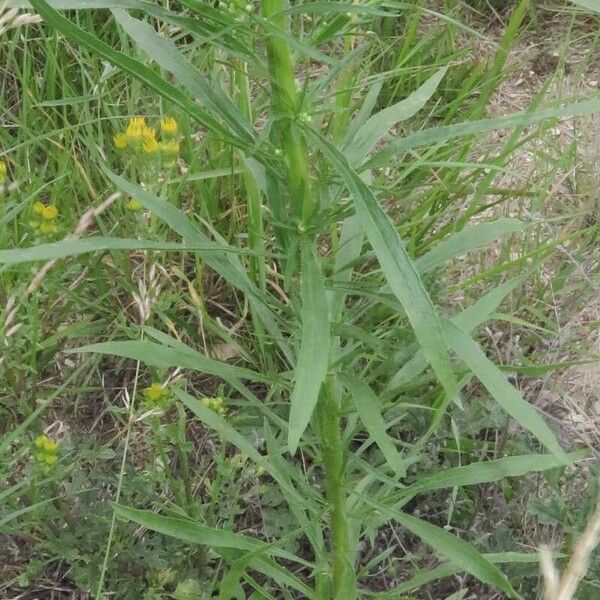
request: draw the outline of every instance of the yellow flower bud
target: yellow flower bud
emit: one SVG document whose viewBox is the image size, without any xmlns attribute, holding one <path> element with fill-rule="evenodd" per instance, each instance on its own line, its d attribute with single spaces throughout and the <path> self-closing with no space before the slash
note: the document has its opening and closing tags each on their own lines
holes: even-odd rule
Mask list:
<svg viewBox="0 0 600 600">
<path fill-rule="evenodd" d="M 178 123 L 174 118 L 170 117 L 164 117 L 161 121 L 160 125 L 161 131 L 163 134 L 171 136 L 176 134 L 178 130 Z"/>
<path fill-rule="evenodd" d="M 114 145 L 116 149 L 121 150 L 125 149 L 127 147 L 129 140 L 127 133 L 123 132 L 118 132 L 113 138 Z"/>
<path fill-rule="evenodd" d="M 32 212 L 37 215 L 41 215 L 45 207 L 45 206 L 42 202 L 38 201 L 37 201 L 33 204 L 32 208 Z"/>
<path fill-rule="evenodd" d="M 141 210 L 143 206 L 137 199 L 131 198 L 127 203 L 125 206 L 126 209 L 133 212 Z"/>
<path fill-rule="evenodd" d="M 40 232 L 46 235 L 50 234 L 55 233 L 58 231 L 57 227 L 54 223 L 50 222 L 44 222 L 40 223 L 39 228 Z"/>
<path fill-rule="evenodd" d="M 44 220 L 51 221 L 55 220 L 58 216 L 59 212 L 55 205 L 48 205 L 43 207 L 40 214 Z"/>
<path fill-rule="evenodd" d="M 149 137 L 142 142 L 142 149 L 145 154 L 152 154 L 156 153 L 159 149 L 159 144 L 154 137 Z"/>
<path fill-rule="evenodd" d="M 167 390 L 159 383 L 153 383 L 148 387 L 143 390 L 143 394 L 145 399 L 156 404 L 160 403 L 168 394 Z"/>
</svg>

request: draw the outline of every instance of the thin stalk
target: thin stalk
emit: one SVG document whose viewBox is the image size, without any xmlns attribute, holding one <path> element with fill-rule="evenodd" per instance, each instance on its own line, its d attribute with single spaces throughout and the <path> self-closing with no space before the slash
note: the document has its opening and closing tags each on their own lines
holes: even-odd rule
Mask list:
<svg viewBox="0 0 600 600">
<path fill-rule="evenodd" d="M 263 255 L 265 250 L 261 192 L 243 157 L 243 171 L 242 176 L 246 190 L 248 223 L 248 239 L 250 248 L 258 254 L 251 258 L 251 272 L 254 280 L 262 291 L 266 291 L 266 276 L 265 259 Z M 238 97 L 238 105 L 243 115 L 252 123 L 253 119 L 248 76 L 247 71 L 247 63 L 238 60 L 235 71 L 235 79 Z"/>
<path fill-rule="evenodd" d="M 303 135 L 299 128 L 294 125 L 294 121 L 301 115 L 301 98 L 297 91 L 294 70 L 294 64 L 288 45 L 283 36 L 269 35 L 266 41 L 267 52 L 273 97 L 273 107 L 276 113 L 278 135 L 288 172 L 288 187 L 292 212 L 296 218 L 300 219 L 302 227 L 305 231 L 309 227 L 316 208 L 316 200 L 311 186 L 307 146 Z M 282 13 L 287 7 L 286 0 L 262 0 L 261 4 L 264 17 L 284 34 L 289 34 L 287 19 Z"/>
<path fill-rule="evenodd" d="M 326 485 L 326 498 L 330 508 L 331 552 L 331 598 L 336 598 L 338 593 L 344 586 L 350 566 L 348 558 L 350 553 L 349 536 L 349 528 L 346 510 L 345 471 L 345 451 L 342 434 L 340 408 L 335 394 L 334 383 L 330 376 L 323 386 L 321 395 L 317 409 L 317 415 L 323 463 L 325 471 Z"/>
</svg>

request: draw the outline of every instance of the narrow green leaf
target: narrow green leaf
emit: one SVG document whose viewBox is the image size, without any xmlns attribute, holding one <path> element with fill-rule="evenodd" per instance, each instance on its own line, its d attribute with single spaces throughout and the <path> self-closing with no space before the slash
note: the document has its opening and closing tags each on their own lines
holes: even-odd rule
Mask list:
<svg viewBox="0 0 600 600">
<path fill-rule="evenodd" d="M 444 320 L 443 325 L 444 339 L 486 388 L 500 406 L 524 428 L 529 431 L 545 446 L 567 465 L 568 460 L 555 436 L 542 417 L 533 406 L 524 400 L 519 392 L 508 381 L 500 369 L 489 359 L 485 355 L 477 343 L 459 327 L 450 321 Z"/>
<path fill-rule="evenodd" d="M 471 331 L 489 319 L 492 314 L 508 294 L 523 282 L 524 276 L 518 276 L 492 289 L 470 306 L 451 319 L 455 324 L 467 332 Z M 420 349 L 393 377 L 385 388 L 386 392 L 401 387 L 414 379 L 427 368 L 427 362 Z"/>
<path fill-rule="evenodd" d="M 320 390 L 326 376 L 329 362 L 330 342 L 330 328 L 327 308 L 328 304 L 322 277 L 316 258 L 314 250 L 306 240 L 302 247 L 302 270 L 301 293 L 302 308 L 301 312 L 302 326 L 301 344 L 295 371 L 295 385 L 291 397 L 288 437 L 288 445 L 290 453 L 295 454 L 300 438 L 308 425 L 318 399 Z"/>
<path fill-rule="evenodd" d="M 420 87 L 406 98 L 380 111 L 367 120 L 344 150 L 345 155 L 351 164 L 356 164 L 364 160 L 378 141 L 388 135 L 391 128 L 398 123 L 413 117 L 417 112 L 421 110 L 434 93 L 447 71 L 447 66 L 440 69 Z"/>
<path fill-rule="evenodd" d="M 501 572 L 487 559 L 468 543 L 453 535 L 441 528 L 410 515 L 395 510 L 392 518 L 414 534 L 419 537 L 435 551 L 445 556 L 456 566 L 472 575 L 481 581 L 495 587 L 513 598 L 520 598 Z"/>
<path fill-rule="evenodd" d="M 600 13 L 600 2 L 597 0 L 568 0 L 572 3 L 578 5 L 578 6 L 595 13 Z"/>
<path fill-rule="evenodd" d="M 441 325 L 437 313 L 409 256 L 393 224 L 381 208 L 372 192 L 351 167 L 344 156 L 324 138 L 312 129 L 306 128 L 352 194 L 357 213 L 362 222 L 366 234 L 377 256 L 381 268 L 391 289 L 403 306 L 414 330 L 417 339 L 425 355 L 449 397 L 453 401 L 458 401 L 458 390 L 449 356 L 443 340 Z"/>
<path fill-rule="evenodd" d="M 184 93 L 161 77 L 150 68 L 120 51 L 114 49 L 94 35 L 87 32 L 63 16 L 44 0 L 30 0 L 32 6 L 44 19 L 47 23 L 72 40 L 94 52 L 114 64 L 181 108 L 197 121 L 224 140 L 239 148 L 248 149 L 248 145 L 245 140 L 240 140 L 238 136 L 232 134 L 215 119 Z"/>
<path fill-rule="evenodd" d="M 476 224 L 453 234 L 438 244 L 430 251 L 415 261 L 415 268 L 422 274 L 448 261 L 461 255 L 485 246 L 505 235 L 523 230 L 526 224 L 521 221 L 513 218 L 501 218 L 491 222 Z"/>
<path fill-rule="evenodd" d="M 489 132 L 494 130 L 521 127 L 537 124 L 552 119 L 564 119 L 600 112 L 600 98 L 573 103 L 563 107 L 545 109 L 532 112 L 526 111 L 497 118 L 463 122 L 445 126 L 424 129 L 392 142 L 370 160 L 362 166 L 362 170 L 369 170 L 381 166 L 389 161 L 394 154 L 407 151 L 411 149 L 427 145 L 443 143 L 452 139 Z"/>
<path fill-rule="evenodd" d="M 226 380 L 235 379 L 244 379 L 257 382 L 272 383 L 271 379 L 252 370 L 234 366 L 227 363 L 208 358 L 190 347 L 182 348 L 183 344 L 175 348 L 162 345 L 147 341 L 111 341 L 88 345 L 65 351 L 69 353 L 95 353 L 106 354 L 138 360 L 146 364 L 164 368 L 177 367 L 190 369 L 222 378 Z"/>
<path fill-rule="evenodd" d="M 479 462 L 464 466 L 442 470 L 430 475 L 421 476 L 418 481 L 401 491 L 402 496 L 412 496 L 419 494 L 449 487 L 460 487 L 485 483 L 494 482 L 507 477 L 518 477 L 531 472 L 540 472 L 563 466 L 564 462 L 552 453 L 548 455 L 533 455 L 513 456 L 495 460 Z M 566 457 L 569 462 L 585 457 L 585 452 L 571 453 Z"/>
<path fill-rule="evenodd" d="M 84 239 L 66 239 L 59 241 L 26 248 L 18 248 L 6 250 L 0 250 L 0 263 L 7 264 L 17 264 L 41 260 L 46 261 L 52 259 L 57 259 L 102 250 L 145 250 L 168 251 L 186 251 L 203 253 L 208 252 L 215 252 L 215 247 L 207 245 L 189 247 L 180 243 L 103 237 L 98 236 Z"/>
<path fill-rule="evenodd" d="M 368 432 L 383 453 L 389 465 L 400 478 L 406 474 L 406 466 L 392 439 L 387 432 L 387 427 L 381 413 L 379 400 L 368 384 L 353 376 L 341 374 L 339 377 L 344 386 L 348 389 L 354 398 L 356 407 L 360 417 Z"/>
<path fill-rule="evenodd" d="M 274 546 L 230 531 L 203 526 L 193 520 L 182 517 L 170 517 L 159 515 L 151 511 L 141 510 L 123 506 L 116 506 L 115 510 L 120 517 L 132 521 L 152 530 L 190 543 L 217 548 L 233 549 L 247 551 L 252 551 L 264 549 L 265 554 L 282 558 L 307 566 L 312 564 Z"/>
<path fill-rule="evenodd" d="M 175 388 L 173 392 L 184 405 L 205 425 L 219 434 L 223 440 L 233 445 L 245 454 L 249 459 L 262 468 L 275 479 L 288 496 L 292 498 L 298 507 L 304 507 L 307 501 L 298 494 L 289 481 L 285 472 L 280 472 L 277 464 L 271 461 L 269 457 L 260 454 L 249 440 L 241 434 L 224 419 L 206 406 L 200 401 L 181 389 Z"/>
</svg>

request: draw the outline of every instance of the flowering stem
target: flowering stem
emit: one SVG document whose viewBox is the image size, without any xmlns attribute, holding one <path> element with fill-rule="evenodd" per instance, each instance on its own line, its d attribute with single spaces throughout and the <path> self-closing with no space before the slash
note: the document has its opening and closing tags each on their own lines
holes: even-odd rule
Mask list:
<svg viewBox="0 0 600 600">
<path fill-rule="evenodd" d="M 262 0 L 263 15 L 269 20 L 271 24 L 281 31 L 281 35 L 268 35 L 266 43 L 273 98 L 273 106 L 276 113 L 279 138 L 288 171 L 288 187 L 293 215 L 300 219 L 304 230 L 309 228 L 316 206 L 315 196 L 311 187 L 307 147 L 303 134 L 294 122 L 301 114 L 301 100 L 296 88 L 293 59 L 284 35 L 289 34 L 286 16 L 281 13 L 287 8 L 286 0 Z"/>
</svg>

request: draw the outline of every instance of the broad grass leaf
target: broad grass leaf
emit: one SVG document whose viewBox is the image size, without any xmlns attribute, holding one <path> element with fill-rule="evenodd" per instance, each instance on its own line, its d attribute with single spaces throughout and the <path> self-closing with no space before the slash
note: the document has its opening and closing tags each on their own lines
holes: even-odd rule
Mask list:
<svg viewBox="0 0 600 600">
<path fill-rule="evenodd" d="M 555 436 L 542 417 L 532 405 L 525 401 L 519 392 L 508 381 L 503 373 L 491 360 L 487 358 L 478 344 L 466 333 L 459 327 L 450 321 L 446 320 L 442 323 L 445 340 L 486 388 L 500 406 L 522 427 L 530 432 L 565 464 L 569 462 L 567 457 Z"/>
<path fill-rule="evenodd" d="M 134 522 L 154 531 L 194 544 L 207 546 L 214 548 L 232 549 L 252 552 L 258 550 L 263 550 L 266 555 L 274 556 L 310 567 L 311 563 L 307 562 L 293 554 L 276 547 L 273 543 L 269 544 L 229 531 L 204 526 L 190 519 L 182 517 L 163 516 L 147 510 L 141 510 L 123 506 L 116 506 L 115 510 L 120 517 Z"/>
<path fill-rule="evenodd" d="M 436 552 L 448 558 L 456 567 L 469 573 L 479 580 L 492 586 L 505 593 L 512 598 L 520 598 L 520 597 L 497 567 L 468 543 L 437 526 L 407 514 L 397 511 L 393 511 L 393 519 L 420 538 Z"/>
<path fill-rule="evenodd" d="M 321 386 L 325 379 L 329 363 L 330 341 L 330 327 L 327 307 L 328 303 L 322 275 L 313 249 L 308 241 L 304 241 L 302 247 L 301 311 L 302 329 L 300 348 L 294 374 L 295 385 L 291 397 L 288 437 L 288 445 L 290 453 L 295 453 L 300 439 L 309 423 L 317 403 Z"/>
<path fill-rule="evenodd" d="M 501 117 L 463 122 L 445 126 L 428 128 L 412 133 L 405 137 L 392 141 L 389 145 L 374 156 L 361 167 L 362 170 L 369 170 L 382 166 L 388 162 L 394 154 L 407 151 L 422 146 L 444 143 L 450 140 L 500 129 L 507 129 L 538 124 L 551 119 L 565 119 L 600 112 L 600 99 L 582 101 L 570 104 L 564 107 L 552 108 L 533 111 L 526 111 Z"/>
<path fill-rule="evenodd" d="M 102 342 L 68 350 L 67 353 L 96 353 L 113 355 L 140 361 L 153 366 L 165 368 L 176 367 L 190 369 L 219 377 L 226 380 L 243 379 L 256 382 L 271 383 L 271 379 L 266 376 L 249 369 L 238 367 L 219 361 L 208 358 L 199 352 L 182 344 L 176 348 L 147 341 L 128 340 L 130 341 L 116 341 Z"/>
<path fill-rule="evenodd" d="M 345 157 L 323 137 L 313 130 L 307 128 L 320 149 L 342 179 L 352 195 L 355 207 L 366 234 L 377 257 L 381 268 L 390 287 L 403 306 L 424 354 L 449 397 L 453 401 L 458 402 L 458 390 L 450 359 L 443 340 L 442 330 L 437 312 L 393 224 L 381 208 L 372 192 L 351 167 Z"/>
<path fill-rule="evenodd" d="M 518 276 L 492 289 L 474 303 L 452 318 L 452 322 L 467 332 L 471 331 L 488 320 L 493 313 L 509 293 L 515 289 L 524 280 L 524 276 Z M 427 362 L 420 349 L 391 379 L 385 389 L 386 392 L 406 385 L 424 371 L 427 367 Z"/>
<path fill-rule="evenodd" d="M 400 478 L 406 474 L 406 466 L 392 439 L 388 434 L 386 424 L 381 413 L 380 401 L 368 384 L 350 375 L 340 374 L 339 379 L 352 395 L 360 418 L 372 439 L 380 449 L 389 465 Z"/>
<path fill-rule="evenodd" d="M 512 456 L 495 460 L 477 462 L 472 464 L 443 470 L 430 475 L 421 476 L 418 481 L 401 491 L 399 495 L 404 496 L 412 496 L 419 494 L 449 487 L 460 487 L 485 483 L 494 482 L 507 477 L 519 477 L 531 472 L 540 472 L 563 466 L 563 460 L 552 454 L 544 455 L 534 455 Z M 585 457 L 585 451 L 567 455 L 566 459 L 570 462 L 577 459 Z"/>
<path fill-rule="evenodd" d="M 199 245 L 189 248 L 180 243 L 146 240 L 127 239 L 97 236 L 83 239 L 66 239 L 59 241 L 26 248 L 18 248 L 6 250 L 0 250 L 0 263 L 7 264 L 16 264 L 41 260 L 45 261 L 53 259 L 58 259 L 91 252 L 105 250 L 145 250 L 168 251 L 186 251 L 202 253 L 215 252 L 215 246 Z"/>
<path fill-rule="evenodd" d="M 514 218 L 502 218 L 486 223 L 480 223 L 462 230 L 453 234 L 438 244 L 431 250 L 421 257 L 415 260 L 415 268 L 422 274 L 431 270 L 458 256 L 488 245 L 502 236 L 523 230 L 526 226 L 524 222 Z"/>
<path fill-rule="evenodd" d="M 398 600 L 398 595 L 410 592 L 416 590 L 433 581 L 439 580 L 453 575 L 461 571 L 459 566 L 451 562 L 448 562 L 432 569 L 424 569 L 416 571 L 409 580 L 402 583 L 392 589 L 373 595 L 378 600 Z M 539 553 L 528 553 L 506 552 L 504 553 L 493 553 L 483 554 L 484 558 L 494 564 L 512 563 L 521 564 L 539 564 Z"/>
<path fill-rule="evenodd" d="M 394 125 L 412 117 L 421 110 L 434 93 L 447 71 L 447 66 L 440 69 L 415 91 L 406 98 L 378 112 L 365 122 L 344 150 L 344 154 L 351 164 L 356 164 L 363 161 L 378 141 L 386 136 Z"/>
<path fill-rule="evenodd" d="M 596 13 L 600 14 L 600 2 L 597 0 L 568 0 L 572 3 L 580 7 L 590 11 Z"/>
<path fill-rule="evenodd" d="M 184 93 L 141 62 L 121 52 L 114 49 L 96 36 L 87 32 L 63 16 L 44 0 L 30 0 L 32 6 L 44 19 L 49 24 L 70 39 L 87 48 L 128 73 L 186 112 L 194 119 L 223 140 L 243 149 L 249 148 L 246 141 L 231 133 L 214 118 Z"/>
</svg>

